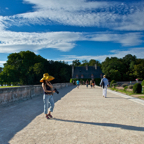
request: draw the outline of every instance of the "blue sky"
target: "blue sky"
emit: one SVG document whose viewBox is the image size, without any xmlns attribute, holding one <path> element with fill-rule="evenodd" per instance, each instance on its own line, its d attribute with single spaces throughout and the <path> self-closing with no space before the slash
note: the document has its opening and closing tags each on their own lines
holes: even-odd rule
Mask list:
<svg viewBox="0 0 144 144">
<path fill-rule="evenodd" d="M 49 60 L 63 60 L 69 63 L 78 58 L 81 61 L 85 59 L 87 60 L 94 59 L 99 60 L 100 62 L 104 61 L 106 57 L 116 57 L 121 58 L 128 54 L 136 55 L 138 59 L 139 58 L 144 58 L 144 1 L 140 0 L 104 0 L 106 1 L 100 0 L 0 0 L 0 66 L 4 67 L 3 66 L 7 59 L 7 56 L 11 53 L 29 50 L 34 52 Z"/>
</svg>

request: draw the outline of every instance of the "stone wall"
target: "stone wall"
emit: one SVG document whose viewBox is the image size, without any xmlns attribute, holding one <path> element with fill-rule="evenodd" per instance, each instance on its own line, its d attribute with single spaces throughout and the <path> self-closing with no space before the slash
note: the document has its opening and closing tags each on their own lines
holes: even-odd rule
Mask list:
<svg viewBox="0 0 144 144">
<path fill-rule="evenodd" d="M 12 102 L 18 101 L 19 100 L 23 100 L 30 99 L 30 98 L 38 96 L 43 94 L 43 90 L 41 85 L 31 85 L 27 86 L 16 87 L 8 88 L 0 88 L 0 105 L 6 104 Z M 54 87 L 58 89 L 59 89 L 70 86 L 71 85 L 73 84 L 69 83 L 57 83 L 52 85 L 54 86 Z"/>
</svg>

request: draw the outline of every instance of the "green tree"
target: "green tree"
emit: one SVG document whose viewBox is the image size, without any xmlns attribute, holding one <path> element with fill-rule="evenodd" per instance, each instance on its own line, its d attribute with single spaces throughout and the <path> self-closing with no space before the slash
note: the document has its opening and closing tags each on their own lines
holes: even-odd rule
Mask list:
<svg viewBox="0 0 144 144">
<path fill-rule="evenodd" d="M 101 63 L 99 61 L 92 59 L 89 61 L 89 66 L 95 66 L 93 65 L 97 64 L 97 66 L 101 67 Z"/>
<path fill-rule="evenodd" d="M 2 72 L 3 68 L 1 66 L 0 69 L 0 74 Z"/>
<path fill-rule="evenodd" d="M 134 74 L 136 78 L 144 78 L 144 64 L 142 63 L 139 64 L 134 66 L 134 73 L 132 74 Z"/>
<path fill-rule="evenodd" d="M 125 67 L 122 62 L 121 59 L 119 59 L 115 57 L 108 58 L 108 56 L 103 63 L 102 61 L 102 72 L 106 75 L 109 80 L 113 80 L 111 79 L 116 80 L 122 80 L 124 74 L 123 72 L 125 68 Z M 115 76 L 116 75 L 118 76 Z"/>
<path fill-rule="evenodd" d="M 72 63 L 74 66 L 78 66 L 82 64 L 81 63 L 80 61 L 76 59 L 77 60 L 72 61 Z"/>
</svg>

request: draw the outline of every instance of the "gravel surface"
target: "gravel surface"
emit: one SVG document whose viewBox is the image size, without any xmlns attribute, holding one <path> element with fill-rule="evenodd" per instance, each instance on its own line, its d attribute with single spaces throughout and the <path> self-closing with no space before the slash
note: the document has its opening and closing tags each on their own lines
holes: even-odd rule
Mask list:
<svg viewBox="0 0 144 144">
<path fill-rule="evenodd" d="M 53 114 L 54 119 L 48 120 L 46 119 L 43 113 L 43 105 L 42 96 L 34 98 L 30 100 L 14 105 L 7 107 L 0 108 L 0 144 L 61 144 L 144 144 L 144 105 L 141 104 L 124 97 L 118 94 L 108 91 L 107 99 L 102 97 L 102 89 L 99 87 L 93 88 L 82 86 L 81 85 L 79 89 L 74 86 L 71 86 L 60 90 L 60 95 L 54 94 L 55 108 Z"/>
</svg>

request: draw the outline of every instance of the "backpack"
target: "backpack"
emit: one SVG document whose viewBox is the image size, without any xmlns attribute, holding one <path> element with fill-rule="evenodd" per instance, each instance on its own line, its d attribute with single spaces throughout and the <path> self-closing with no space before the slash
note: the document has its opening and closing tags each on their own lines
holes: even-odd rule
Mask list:
<svg viewBox="0 0 144 144">
<path fill-rule="evenodd" d="M 102 79 L 101 87 L 104 88 L 104 81 Z"/>
</svg>

